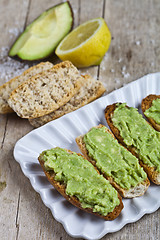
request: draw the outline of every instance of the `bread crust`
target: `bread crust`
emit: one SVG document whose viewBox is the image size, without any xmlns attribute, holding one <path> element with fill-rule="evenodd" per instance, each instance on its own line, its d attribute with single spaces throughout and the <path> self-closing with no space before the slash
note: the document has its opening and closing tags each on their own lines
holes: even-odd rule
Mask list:
<svg viewBox="0 0 160 240">
<path fill-rule="evenodd" d="M 114 135 L 121 144 L 129 150 L 132 154 L 138 158 L 140 164 L 143 168 L 144 170 L 147 174 L 149 179 L 153 182 L 158 185 L 160 184 L 160 173 L 156 171 L 155 167 L 151 167 L 144 163 L 143 162 L 140 158 L 140 156 L 136 153 L 136 149 L 135 148 L 131 146 L 127 146 L 124 142 L 122 136 L 121 138 L 120 131 L 114 125 L 112 121 L 112 117 L 115 109 L 116 109 L 116 103 L 113 104 L 108 106 L 107 106 L 105 110 L 105 117 L 110 128 Z M 127 105 L 126 107 L 128 107 Z"/>
<path fill-rule="evenodd" d="M 102 173 L 107 180 L 111 183 L 114 188 L 116 188 L 116 189 L 122 197 L 127 198 L 133 198 L 138 196 L 142 196 L 148 188 L 150 184 L 148 178 L 144 181 L 141 183 L 140 183 L 135 187 L 128 190 L 126 189 L 124 189 L 117 184 L 111 176 L 109 176 L 109 177 L 102 172 Z M 87 159 L 89 161 L 96 167 L 96 162 L 91 158 L 90 158 L 87 150 L 85 146 L 85 144 L 83 140 L 83 136 L 82 135 L 78 137 L 77 136 L 76 141 L 82 153 Z M 113 138 L 115 138 L 111 131 L 107 128 L 106 131 L 107 132 L 111 134 Z M 101 124 L 96 127 L 96 128 L 100 128 L 104 126 L 104 125 Z"/>
<path fill-rule="evenodd" d="M 122 198 L 121 197 L 118 192 L 117 192 L 119 200 L 120 200 L 120 204 L 114 208 L 114 210 L 106 215 L 107 216 L 104 216 L 95 212 L 93 212 L 91 208 L 84 208 L 82 207 L 80 202 L 79 201 L 75 196 L 71 196 L 71 197 L 67 195 L 65 190 L 66 188 L 66 186 L 64 184 L 60 183 L 54 179 L 55 175 L 54 171 L 46 171 L 44 166 L 44 162 L 42 161 L 40 157 L 38 159 L 41 166 L 46 176 L 49 181 L 62 196 L 71 203 L 75 206 L 89 213 L 91 213 L 97 216 L 106 220 L 113 220 L 118 217 L 123 208 Z M 73 152 L 65 149 L 68 153 L 72 154 Z M 85 160 L 85 157 L 80 154 L 76 154 L 80 156 L 82 156 Z M 97 171 L 99 173 L 97 169 L 95 168 Z"/>
<path fill-rule="evenodd" d="M 160 95 L 156 95 L 150 94 L 152 95 L 149 95 L 145 98 L 142 100 L 141 107 L 143 113 L 152 106 L 152 101 L 158 99 L 156 98 L 160 99 Z M 153 120 L 155 119 L 149 118 L 146 116 L 145 116 L 149 122 L 150 122 L 153 127 L 154 128 L 158 131 L 160 131 L 160 124 L 158 124 Z"/>
</svg>

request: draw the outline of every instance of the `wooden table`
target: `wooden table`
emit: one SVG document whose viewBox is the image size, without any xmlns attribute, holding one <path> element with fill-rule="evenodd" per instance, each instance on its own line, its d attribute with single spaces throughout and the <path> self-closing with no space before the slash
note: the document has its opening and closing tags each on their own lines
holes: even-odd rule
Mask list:
<svg viewBox="0 0 160 240">
<path fill-rule="evenodd" d="M 104 82 L 108 93 L 148 73 L 154 72 L 158 72 L 160 69 L 160 0 L 136 0 L 132 1 L 124 0 L 87 0 L 70 0 L 75 16 L 74 26 L 92 18 L 99 17 L 104 17 L 112 33 L 112 42 L 109 51 L 104 58 L 100 66 L 81 70 L 88 73 Z M 73 239 L 65 231 L 61 224 L 54 220 L 50 211 L 42 202 L 40 196 L 33 190 L 29 181 L 23 174 L 18 163 L 13 159 L 13 148 L 17 140 L 33 129 L 27 120 L 21 119 L 14 114 L 0 115 L 0 145 L 1 149 L 0 160 L 0 240 L 40 239 L 69 240 Z M 0 0 L 0 7 L 0 82 L 1 84 L 30 66 L 32 64 L 22 63 L 18 62 L 7 57 L 7 53 L 8 49 L 14 41 L 16 37 L 25 27 L 29 23 L 44 10 L 61 1 L 59 0 Z M 160 209 L 154 213 L 149 215 L 145 215 L 142 219 L 135 223 L 126 225 L 123 229 L 116 233 L 106 235 L 103 239 L 107 240 L 114 239 L 130 239 L 160 239 Z"/>
</svg>

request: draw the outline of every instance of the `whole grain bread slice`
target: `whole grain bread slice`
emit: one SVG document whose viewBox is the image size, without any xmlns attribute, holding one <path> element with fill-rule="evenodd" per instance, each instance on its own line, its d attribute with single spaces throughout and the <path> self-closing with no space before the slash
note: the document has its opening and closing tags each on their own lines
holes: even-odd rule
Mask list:
<svg viewBox="0 0 160 240">
<path fill-rule="evenodd" d="M 102 82 L 95 80 L 89 75 L 84 75 L 83 77 L 83 81 L 84 85 L 80 88 L 79 92 L 72 97 L 69 102 L 62 106 L 58 109 L 48 114 L 38 118 L 30 119 L 29 120 L 30 123 L 35 127 L 39 127 L 45 124 L 46 123 L 58 118 L 83 106 L 96 99 L 102 95 L 105 91 L 105 89 L 102 83 Z"/>
<path fill-rule="evenodd" d="M 20 117 L 25 118 L 36 118 L 44 115 L 54 111 L 63 105 L 70 100 L 72 96 L 78 92 L 80 88 L 83 84 L 83 79 L 77 69 L 72 63 L 68 61 L 64 61 L 54 66 L 48 70 L 42 72 L 34 76 L 26 81 L 13 91 L 10 96 L 8 102 L 10 106 Z"/>
<path fill-rule="evenodd" d="M 137 153 L 135 147 L 129 146 L 125 144 L 123 138 L 121 137 L 119 129 L 114 126 L 112 119 L 113 113 L 114 115 L 114 111 L 116 108 L 116 103 L 107 106 L 105 110 L 105 117 L 110 128 L 112 132 L 119 142 L 125 147 L 134 155 L 139 159 L 139 162 L 141 166 L 142 166 L 144 170 L 147 174 L 149 179 L 153 182 L 158 185 L 160 184 L 160 173 L 156 171 L 156 168 L 154 167 L 149 166 L 143 162 L 141 158 Z M 127 105 L 126 107 L 128 107 Z"/>
<path fill-rule="evenodd" d="M 143 113 L 152 106 L 152 104 L 153 100 L 160 99 L 160 95 L 156 95 L 150 94 L 152 95 L 149 95 L 145 98 L 143 99 L 141 104 L 141 108 L 143 112 Z M 146 116 L 146 117 L 153 127 L 158 131 L 160 131 L 160 124 L 158 124 L 153 120 L 155 119 L 149 118 Z"/>
<path fill-rule="evenodd" d="M 112 220 L 119 216 L 120 212 L 122 211 L 123 207 L 122 199 L 118 192 L 117 193 L 120 203 L 119 205 L 115 207 L 113 211 L 109 213 L 105 216 L 102 215 L 97 212 L 92 212 L 94 211 L 90 208 L 83 208 L 80 202 L 77 197 L 73 195 L 74 196 L 68 196 L 66 193 L 66 186 L 64 182 L 59 182 L 55 180 L 55 172 L 53 171 L 47 171 L 44 166 L 43 154 L 41 154 L 38 159 L 41 166 L 46 176 L 49 181 L 62 196 L 72 204 L 80 209 L 85 211 L 89 213 L 91 213 L 97 216 L 106 220 Z M 69 154 L 73 154 L 73 152 L 69 150 L 65 149 Z M 80 156 L 81 156 L 85 159 L 81 154 L 76 154 Z M 95 168 L 98 173 L 99 173 L 97 169 Z"/>
<path fill-rule="evenodd" d="M 51 68 L 52 66 L 53 68 L 53 64 L 49 62 L 41 62 L 41 63 L 29 68 L 30 69 L 25 70 L 22 74 L 16 77 L 5 83 L 1 86 L 0 87 L 0 113 L 3 114 L 9 113 L 13 112 L 13 109 L 9 106 L 8 101 L 10 95 L 12 91 L 18 87 L 21 84 L 29 78 L 30 78 L 35 75 L 43 71 Z"/>
<path fill-rule="evenodd" d="M 132 198 L 136 197 L 141 196 L 145 193 L 148 188 L 150 184 L 150 183 L 147 177 L 143 182 L 137 184 L 136 186 L 129 189 L 125 189 L 120 186 L 120 185 L 115 182 L 113 177 L 112 176 L 108 176 L 98 168 L 98 169 L 104 176 L 116 189 L 122 197 L 127 198 Z M 84 141 L 84 139 L 83 141 L 84 135 L 82 135 L 76 138 L 76 142 L 82 153 L 86 158 L 89 162 L 90 161 L 97 169 L 96 160 L 89 156 L 89 154 Z M 106 132 L 107 132 L 112 135 L 113 138 L 115 138 L 111 131 L 107 128 L 106 127 Z M 100 124 L 97 126 L 93 128 L 101 128 L 105 126 L 101 124 Z M 118 156 L 117 154 L 117 158 L 118 160 Z"/>
</svg>

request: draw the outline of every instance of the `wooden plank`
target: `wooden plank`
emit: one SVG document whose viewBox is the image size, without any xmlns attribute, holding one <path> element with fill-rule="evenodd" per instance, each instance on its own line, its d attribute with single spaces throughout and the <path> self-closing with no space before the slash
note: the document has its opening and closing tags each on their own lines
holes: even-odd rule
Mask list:
<svg viewBox="0 0 160 240">
<path fill-rule="evenodd" d="M 41 200 L 40 196 L 34 191 L 30 184 L 28 179 L 24 176 L 21 176 L 20 191 L 19 209 L 18 213 L 17 224 L 19 228 L 17 239 L 25 239 L 27 235 L 30 240 L 39 239 L 39 240 L 44 239 L 52 239 L 56 240 L 63 239 L 67 239 L 65 240 L 71 239 L 65 231 L 62 225 L 55 220 L 52 215 L 49 209 L 45 206 Z M 39 0 L 32 0 L 30 4 L 30 8 L 28 16 L 27 23 L 28 24 L 34 20 L 39 14 L 45 10 L 60 2 L 58 1 L 41 1 L 41 4 L 39 4 Z M 75 1 L 70 1 L 72 5 L 75 16 L 74 27 L 78 24 L 79 15 L 78 17 L 79 2 L 74 0 Z"/>
<path fill-rule="evenodd" d="M 160 3 L 158 0 L 134 1 L 129 1 L 125 0 L 121 1 L 101 0 L 96 1 L 72 0 L 71 1 L 75 15 L 75 26 L 92 18 L 99 17 L 103 15 L 111 30 L 113 39 L 109 50 L 102 62 L 98 73 L 98 67 L 94 67 L 86 69 L 82 69 L 82 72 L 89 73 L 96 78 L 98 76 L 106 85 L 108 93 L 109 92 L 147 73 L 159 71 L 160 55 L 159 38 L 160 40 L 160 17 L 159 13 L 160 7 Z M 0 170 L 0 200 L 1 204 L 0 213 L 0 239 L 40 239 L 69 240 L 73 239 L 65 231 L 61 224 L 54 220 L 50 211 L 42 202 L 40 196 L 32 188 L 29 181 L 22 172 L 19 165 L 13 158 L 13 148 L 16 141 L 32 129 L 27 120 L 20 119 L 14 114 L 8 115 L 0 116 L 0 141 L 1 147 Z M 59 2 L 59 1 L 26 0 L 22 1 L 18 0 L 2 0 L 0 3 L 0 20 L 1 22 L 0 29 L 2 33 L 0 45 L 0 83 L 2 83 L 28 66 L 26 63 L 21 63 L 12 60 L 7 57 L 7 49 L 14 41 L 18 33 L 23 30 L 24 26 L 29 23 L 44 10 Z M 160 209 L 154 213 L 145 216 L 136 223 L 129 224 L 116 233 L 106 235 L 103 239 L 109 240 L 130 239 L 128 240 L 141 239 L 160 239 L 160 229 L 159 225 L 160 213 Z M 102 10 L 105 6 L 105 11 Z"/>
<path fill-rule="evenodd" d="M 104 82 L 108 92 L 118 88 L 148 73 L 159 71 L 159 65 L 160 61 L 159 56 L 159 42 L 160 32 L 156 30 L 160 29 L 159 18 L 160 1 L 126 1 L 128 0 L 120 1 L 116 1 L 106 0 L 104 15 L 106 22 L 107 22 L 112 34 L 112 39 L 110 49 L 106 54 L 101 64 L 100 69 L 99 79 Z M 110 240 L 112 239 L 116 240 L 123 239 L 160 239 L 160 229 L 159 225 L 160 213 L 160 209 L 154 213 L 145 216 L 137 222 L 126 226 L 120 231 L 116 233 L 107 235 L 104 239 Z"/>
<path fill-rule="evenodd" d="M 159 52 L 160 54 L 159 45 L 160 31 L 159 17 L 160 1 L 156 0 L 152 1 L 137 1 L 139 0 L 131 1 L 124 0 L 122 1 L 116 1 L 106 0 L 105 9 L 105 19 L 111 31 L 112 35 L 112 39 L 110 48 L 104 59 L 101 64 L 100 71 L 100 80 L 106 83 L 108 93 L 109 92 L 126 84 L 127 83 L 137 79 L 146 74 L 159 71 L 160 57 Z"/>
<path fill-rule="evenodd" d="M 74 19 L 74 23 L 73 28 L 77 27 L 79 24 L 79 20 L 80 22 L 79 17 L 79 15 L 80 11 L 79 13 L 80 9 L 80 0 L 72 0 L 68 1 L 70 2 L 72 8 Z"/>
<path fill-rule="evenodd" d="M 1 1 L 0 16 L 0 23 L 1 21 L 0 29 L 3 30 L 1 33 L 4 32 L 1 35 L 0 47 L 7 46 L 7 47 L 11 45 L 15 39 L 19 32 L 23 30 L 26 18 L 26 16 L 29 0 L 24 0 L 23 2 L 18 0 L 16 1 L 9 0 L 7 1 L 3 0 Z"/>
<path fill-rule="evenodd" d="M 0 50 L 0 84 L 1 84 L 7 81 L 13 77 L 19 75 L 24 69 L 28 68 L 28 64 L 24 62 L 20 62 L 8 57 L 8 53 L 9 49 L 14 42 L 17 37 L 23 30 L 25 25 L 27 12 L 29 1 L 30 0 L 19 1 L 21 0 L 12 1 L 14 0 L 7 0 L 9 1 L 2 0 L 0 3 L 1 7 L 0 8 L 0 23 L 1 21 L 0 28 L 2 35 L 1 33 Z"/>
<path fill-rule="evenodd" d="M 79 24 L 83 23 L 84 22 L 94 18 L 101 17 L 103 16 L 103 1 L 101 0 L 97 0 L 89 1 L 81 0 L 80 3 L 80 10 L 79 8 L 80 15 L 80 19 Z M 90 74 L 96 79 L 97 79 L 98 71 L 98 66 L 92 66 L 92 67 L 81 69 L 82 74 L 83 73 Z"/>
<path fill-rule="evenodd" d="M 16 126 L 15 131 L 7 127 L 10 125 L 10 119 L 12 119 L 12 115 L 8 116 L 4 115 L 0 117 L 0 138 L 1 150 L 0 173 L 0 200 L 1 204 L 0 213 L 0 226 L 1 224 L 0 233 L 0 239 L 16 239 L 17 231 L 16 220 L 17 206 L 19 191 L 19 187 L 14 181 L 16 173 L 19 167 L 13 159 L 12 155 L 13 147 L 15 143 L 18 125 Z M 1 1 L 0 6 L 0 19 L 1 23 L 0 28 L 1 33 L 0 52 L 0 84 L 8 80 L 8 78 L 13 76 L 12 71 L 15 71 L 10 69 L 11 65 L 15 68 L 16 64 L 14 60 L 9 59 L 7 55 L 8 47 L 12 44 L 16 37 L 19 32 L 23 30 L 23 27 L 25 23 L 26 15 L 26 9 L 28 4 L 28 0 L 23 1 L 23 2 L 19 0 L 15 1 Z M 17 65 L 21 67 L 25 65 L 24 64 Z"/>
<path fill-rule="evenodd" d="M 7 124 L 7 116 L 6 115 L 2 115 L 0 118 L 0 144 L 1 148 L 0 146 L 1 150 L 3 148 L 4 138 L 5 140 L 5 135 Z"/>
<path fill-rule="evenodd" d="M 28 132 L 32 129 L 27 120 L 23 120 L 19 118 L 13 113 L 8 119 L 5 135 L 1 151 L 0 172 L 1 170 L 0 182 L 0 186 L 3 182 L 6 184 L 4 188 L 0 190 L 0 203 L 1 201 L 0 216 L 1 216 L 0 221 L 1 226 L 0 231 L 0 239 L 15 239 L 18 233 L 19 227 L 17 221 L 18 214 L 19 210 L 19 204 L 20 190 L 22 186 L 24 188 L 25 184 L 23 180 L 24 179 L 26 180 L 22 172 L 18 163 L 14 160 L 13 155 L 13 147 L 18 139 Z"/>
</svg>

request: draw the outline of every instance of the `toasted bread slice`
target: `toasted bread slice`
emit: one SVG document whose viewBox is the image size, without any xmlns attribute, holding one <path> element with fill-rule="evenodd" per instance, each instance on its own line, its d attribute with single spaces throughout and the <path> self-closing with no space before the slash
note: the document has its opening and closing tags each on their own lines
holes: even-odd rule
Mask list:
<svg viewBox="0 0 160 240">
<path fill-rule="evenodd" d="M 57 174 L 59 174 L 59 173 L 56 169 L 56 173 L 54 172 L 54 168 L 48 170 L 45 166 L 45 153 L 43 152 L 39 157 L 38 159 L 47 178 L 53 186 L 57 189 L 60 194 L 64 197 L 71 203 L 77 207 L 89 213 L 91 213 L 106 220 L 112 220 L 116 218 L 120 213 L 123 208 L 122 198 L 121 197 L 111 185 L 107 182 L 104 183 L 108 185 L 106 185 L 108 190 L 107 191 L 103 197 L 103 199 L 107 198 L 111 199 L 111 202 L 113 210 L 112 212 L 107 212 L 109 213 L 105 216 L 98 212 L 99 211 L 94 211 L 94 213 L 92 208 L 84 207 L 83 207 L 79 197 L 79 189 L 78 185 L 77 187 L 75 186 L 74 171 L 72 175 L 72 169 L 70 170 L 69 168 L 70 174 L 70 179 L 69 179 L 71 182 L 73 177 L 74 187 L 76 190 L 75 194 L 69 196 L 66 191 L 66 189 L 68 185 L 68 180 L 64 182 L 62 179 L 59 181 L 55 179 Z M 95 174 L 99 174 L 97 170 L 80 154 L 73 153 L 70 150 L 62 149 L 66 151 L 66 153 L 70 155 L 74 154 L 78 156 L 81 156 L 86 162 L 87 166 L 93 170 Z M 83 182 L 85 186 L 85 189 L 84 196 L 86 191 L 87 194 L 89 190 L 85 180 L 85 173 L 84 176 L 80 175 L 80 180 L 82 177 L 81 183 Z M 116 197 L 118 204 L 118 205 L 114 203 L 114 199 L 112 199 L 113 197 L 110 192 L 112 191 L 112 189 Z M 61 173 L 64 177 L 68 175 L 66 171 L 67 170 L 61 169 Z M 67 160 L 67 156 L 63 162 L 63 163 L 68 165 Z M 97 205 L 96 200 L 94 204 L 94 202 L 92 202 L 93 207 Z M 73 160 L 72 158 L 72 162 L 76 162 L 75 156 Z M 91 179 L 91 184 L 93 183 L 92 180 L 93 181 L 91 177 L 88 178 Z M 88 204 L 90 204 L 90 200 L 88 200 Z M 80 164 L 75 164 L 75 168 L 77 165 L 80 166 L 78 165 Z M 84 169 L 85 172 L 85 168 L 80 168 Z M 58 149 L 60 148 L 56 148 L 54 149 Z M 99 178 L 103 178 L 102 176 Z M 96 188 L 95 191 L 97 191 Z"/>
<path fill-rule="evenodd" d="M 111 160 L 109 159 L 114 159 L 114 157 L 111 150 L 110 152 L 110 156 L 111 158 L 106 159 L 106 162 L 103 158 L 103 165 L 102 165 L 99 160 L 99 164 L 97 158 L 94 158 L 88 151 L 84 140 L 84 136 L 80 136 L 76 138 L 76 141 L 80 149 L 83 154 L 94 166 L 98 168 L 99 171 L 103 174 L 106 179 L 110 181 L 111 184 L 115 187 L 122 197 L 127 198 L 131 198 L 143 195 L 148 188 L 150 184 L 150 183 L 146 175 L 143 173 L 145 175 L 145 179 L 144 179 L 135 186 L 128 189 L 121 187 L 119 182 L 118 184 L 115 177 L 114 179 L 114 172 L 113 174 L 111 170 L 111 173 L 109 174 L 108 175 L 106 170 L 105 172 L 105 168 L 109 168 L 108 162 L 112 161 L 112 165 L 114 165 L 115 161 L 117 165 L 118 164 L 120 160 L 119 152 L 121 152 L 122 147 L 124 151 L 128 151 L 125 149 L 119 143 L 118 146 L 117 159 L 113 160 Z M 110 130 L 106 127 L 101 124 L 93 128 L 95 128 L 100 128 L 105 127 L 106 134 L 109 134 L 114 138 L 115 142 L 112 141 L 112 148 L 116 144 L 117 147 L 117 141 L 114 137 Z M 143 171 L 138 164 L 138 160 L 134 158 L 136 157 L 131 156 L 131 154 L 132 153 L 127 152 L 129 158 L 132 157 L 135 163 L 135 167 L 130 171 L 136 170 L 139 171 L 139 175 L 141 170 L 142 171 Z M 123 164 L 119 169 L 119 171 L 123 170 L 126 166 L 124 165 L 126 164 L 124 160 L 122 163 Z M 115 171 L 116 173 L 116 169 L 113 169 L 113 172 Z M 105 144 L 104 142 L 103 140 L 103 144 Z M 107 149 L 107 145 L 106 143 L 106 147 Z M 97 145 L 96 148 L 98 149 Z M 92 128 L 90 130 L 94 129 Z M 104 164 L 105 161 L 105 166 Z"/>
<path fill-rule="evenodd" d="M 116 102 L 115 104 L 110 105 L 106 107 L 105 112 L 105 116 L 108 124 L 110 128 L 114 135 L 122 145 L 126 147 L 132 154 L 136 156 L 139 160 L 140 165 L 142 166 L 144 170 L 147 174 L 149 179 L 156 184 L 160 185 L 160 171 L 159 173 L 156 169 L 156 167 L 153 167 L 149 166 L 143 162 L 142 158 L 138 153 L 136 147 L 132 146 L 133 145 L 129 146 L 126 143 L 125 145 L 124 139 L 121 137 L 120 132 L 118 128 L 114 126 L 112 119 L 114 112 L 117 106 Z M 126 106 L 127 108 L 129 107 L 127 106 Z"/>
<path fill-rule="evenodd" d="M 78 92 L 80 88 L 83 84 L 83 78 L 80 74 L 76 67 L 69 61 L 65 61 L 53 66 L 53 67 L 34 76 L 26 81 L 17 88 L 12 92 L 8 101 L 10 106 L 20 117 L 25 118 L 36 118 L 52 112 L 60 107 L 70 100 L 72 96 Z"/>
<path fill-rule="evenodd" d="M 13 109 L 9 106 L 8 102 L 7 102 L 12 91 L 18 87 L 18 86 L 24 82 L 29 78 L 30 78 L 35 75 L 43 71 L 51 68 L 52 66 L 53 68 L 53 64 L 49 62 L 43 62 L 39 64 L 29 68 L 30 69 L 25 70 L 22 74 L 16 77 L 5 83 L 1 86 L 0 87 L 0 113 L 3 114 L 9 113 L 13 112 Z"/>
<path fill-rule="evenodd" d="M 58 109 L 48 114 L 38 118 L 30 119 L 29 118 L 29 122 L 35 127 L 38 127 L 43 125 L 68 113 L 74 111 L 79 108 L 85 105 L 101 96 L 105 91 L 105 89 L 102 83 L 102 82 L 94 80 L 90 75 L 84 75 L 83 77 L 83 81 L 84 85 L 80 88 L 79 92 L 72 97 L 69 102 L 62 106 Z"/>
<path fill-rule="evenodd" d="M 151 107 L 152 105 L 153 100 L 160 99 L 160 95 L 151 95 L 153 94 L 149 95 L 145 98 L 142 100 L 141 107 L 144 114 L 153 127 L 158 131 L 160 131 L 160 124 L 156 123 L 154 119 L 152 118 L 150 118 L 145 115 L 145 111 Z"/>
</svg>

